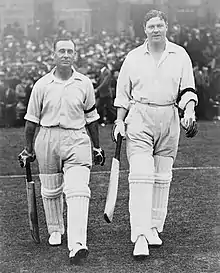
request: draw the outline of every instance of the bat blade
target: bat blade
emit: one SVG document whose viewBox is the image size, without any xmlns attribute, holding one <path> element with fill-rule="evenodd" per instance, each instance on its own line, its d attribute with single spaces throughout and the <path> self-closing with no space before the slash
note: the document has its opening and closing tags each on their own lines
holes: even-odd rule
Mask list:
<svg viewBox="0 0 220 273">
<path fill-rule="evenodd" d="M 38 223 L 37 206 L 36 202 L 35 185 L 34 181 L 32 179 L 31 169 L 30 162 L 27 162 L 26 166 L 26 190 L 27 194 L 28 212 L 29 225 L 30 229 L 32 238 L 33 239 L 35 243 L 40 243 L 39 228 Z"/>
<path fill-rule="evenodd" d="M 35 188 L 35 184 L 33 181 L 29 182 L 26 181 L 27 198 L 28 206 L 28 213 L 29 225 L 31 233 L 32 239 L 33 239 L 35 243 L 40 243 L 39 231 L 38 220 L 37 210 L 36 199 Z"/>
<path fill-rule="evenodd" d="M 115 158 L 113 158 L 112 161 L 111 169 L 110 178 L 107 196 L 105 208 L 104 213 L 104 219 L 105 219 L 107 223 L 111 223 L 113 218 L 114 210 L 116 202 L 118 189 L 119 171 L 119 160 L 118 160 Z"/>
<path fill-rule="evenodd" d="M 118 188 L 119 175 L 120 159 L 120 154 L 122 141 L 122 137 L 119 133 L 118 135 L 116 145 L 115 154 L 112 160 L 112 161 L 109 184 L 108 189 L 105 207 L 104 214 L 104 218 L 107 223 L 111 223 L 113 218 L 114 210 L 117 198 Z"/>
</svg>

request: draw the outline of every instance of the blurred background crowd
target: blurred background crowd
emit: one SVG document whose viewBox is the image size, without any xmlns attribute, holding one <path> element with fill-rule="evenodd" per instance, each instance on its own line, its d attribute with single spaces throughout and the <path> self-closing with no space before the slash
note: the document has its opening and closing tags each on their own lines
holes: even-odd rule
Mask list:
<svg viewBox="0 0 220 273">
<path fill-rule="evenodd" d="M 26 33 L 20 24 L 16 21 L 10 24 L 6 24 L 3 28 L 0 43 L 0 126 L 8 127 L 24 125 L 24 116 L 33 86 L 36 81 L 51 70 L 53 66 L 53 43 L 55 39 L 61 36 L 69 37 L 75 41 L 77 48 L 77 53 L 75 61 L 75 66 L 78 71 L 86 75 L 92 80 L 96 94 L 97 107 L 100 114 L 100 123 L 103 127 L 108 123 L 113 123 L 116 114 L 113 104 L 118 74 L 123 61 L 127 53 L 144 42 L 145 37 L 138 32 L 135 28 L 134 21 L 130 20 L 126 29 L 121 29 L 117 31 L 113 31 L 105 28 L 98 31 L 88 32 L 77 29 L 72 30 L 64 20 L 60 20 L 56 26 L 47 31 L 39 31 L 43 26 L 37 25 L 38 31 L 38 35 L 33 35 L 33 32 Z M 209 120 L 220 119 L 220 25 L 217 19 L 212 22 L 200 25 L 183 23 L 176 18 L 169 25 L 168 39 L 184 47 L 192 59 L 196 82 L 196 86 L 199 98 L 199 104 L 196 110 L 197 118 Z M 143 24 L 141 18 L 139 24 Z"/>
</svg>

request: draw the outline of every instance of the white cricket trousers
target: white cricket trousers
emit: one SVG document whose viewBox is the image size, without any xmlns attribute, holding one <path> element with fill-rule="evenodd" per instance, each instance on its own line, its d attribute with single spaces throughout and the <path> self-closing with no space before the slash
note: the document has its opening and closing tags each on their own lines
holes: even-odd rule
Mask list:
<svg viewBox="0 0 220 273">
<path fill-rule="evenodd" d="M 65 194 L 67 205 L 67 231 L 68 247 L 70 251 L 74 248 L 76 243 L 79 243 L 86 246 L 87 238 L 87 229 L 90 193 L 89 183 L 90 177 L 90 170 L 92 163 L 91 144 L 89 136 L 84 128 L 80 130 L 65 129 L 58 127 L 41 127 L 35 141 L 35 150 L 40 172 L 41 191 L 49 235 L 56 230 L 62 234 L 64 233 L 63 210 L 63 193 Z"/>
<path fill-rule="evenodd" d="M 147 104 L 136 102 L 131 108 L 125 121 L 126 125 L 127 155 L 130 167 L 128 181 L 129 179 L 129 205 L 131 232 L 131 241 L 135 242 L 139 235 L 143 234 L 147 239 L 151 232 L 151 228 L 156 227 L 158 231 L 162 233 L 167 213 L 169 190 L 172 177 L 172 166 L 177 153 L 180 131 L 178 111 L 174 105 L 164 106 L 151 106 Z"/>
</svg>

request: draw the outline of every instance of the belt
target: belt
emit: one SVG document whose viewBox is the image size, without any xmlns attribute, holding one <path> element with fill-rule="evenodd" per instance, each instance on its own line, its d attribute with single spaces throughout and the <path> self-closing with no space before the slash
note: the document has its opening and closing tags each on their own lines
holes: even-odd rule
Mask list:
<svg viewBox="0 0 220 273">
<path fill-rule="evenodd" d="M 153 102 L 149 102 L 147 99 L 143 98 L 139 99 L 134 99 L 130 101 L 131 104 L 135 104 L 136 102 L 149 105 L 150 106 L 157 106 L 162 107 L 174 105 L 176 104 L 175 100 L 174 102 L 170 102 L 165 104 L 161 104 Z"/>
<path fill-rule="evenodd" d="M 58 126 L 60 125 L 45 126 L 40 125 L 41 128 L 46 129 L 54 129 L 54 128 L 66 130 L 75 130 L 76 131 L 85 130 L 85 127 L 79 128 L 69 128 Z"/>
</svg>

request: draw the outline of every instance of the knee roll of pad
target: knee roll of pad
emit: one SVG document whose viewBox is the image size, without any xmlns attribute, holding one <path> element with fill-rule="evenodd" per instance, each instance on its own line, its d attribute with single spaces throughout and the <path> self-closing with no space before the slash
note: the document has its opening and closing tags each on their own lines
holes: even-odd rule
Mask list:
<svg viewBox="0 0 220 273">
<path fill-rule="evenodd" d="M 56 198 L 60 196 L 63 192 L 63 178 L 62 174 L 40 174 L 41 186 L 41 195 L 46 198 Z"/>
<path fill-rule="evenodd" d="M 63 192 L 63 185 L 60 186 L 60 187 L 56 189 L 52 189 L 50 190 L 45 188 L 41 188 L 41 195 L 46 198 L 58 198 Z"/>
<path fill-rule="evenodd" d="M 154 175 L 150 174 L 140 174 L 130 173 L 128 177 L 129 184 L 130 183 L 148 183 L 153 184 L 154 182 Z"/>
<path fill-rule="evenodd" d="M 90 198 L 91 196 L 91 192 L 89 188 L 88 186 L 88 188 L 80 191 L 78 191 L 80 190 L 76 191 L 73 189 L 65 190 L 66 199 L 68 199 L 74 197 L 85 197 Z"/>
<path fill-rule="evenodd" d="M 162 183 L 160 184 L 166 183 L 164 184 L 169 183 L 170 183 L 172 179 L 172 172 L 168 172 L 170 173 L 155 173 L 155 183 Z"/>
</svg>

